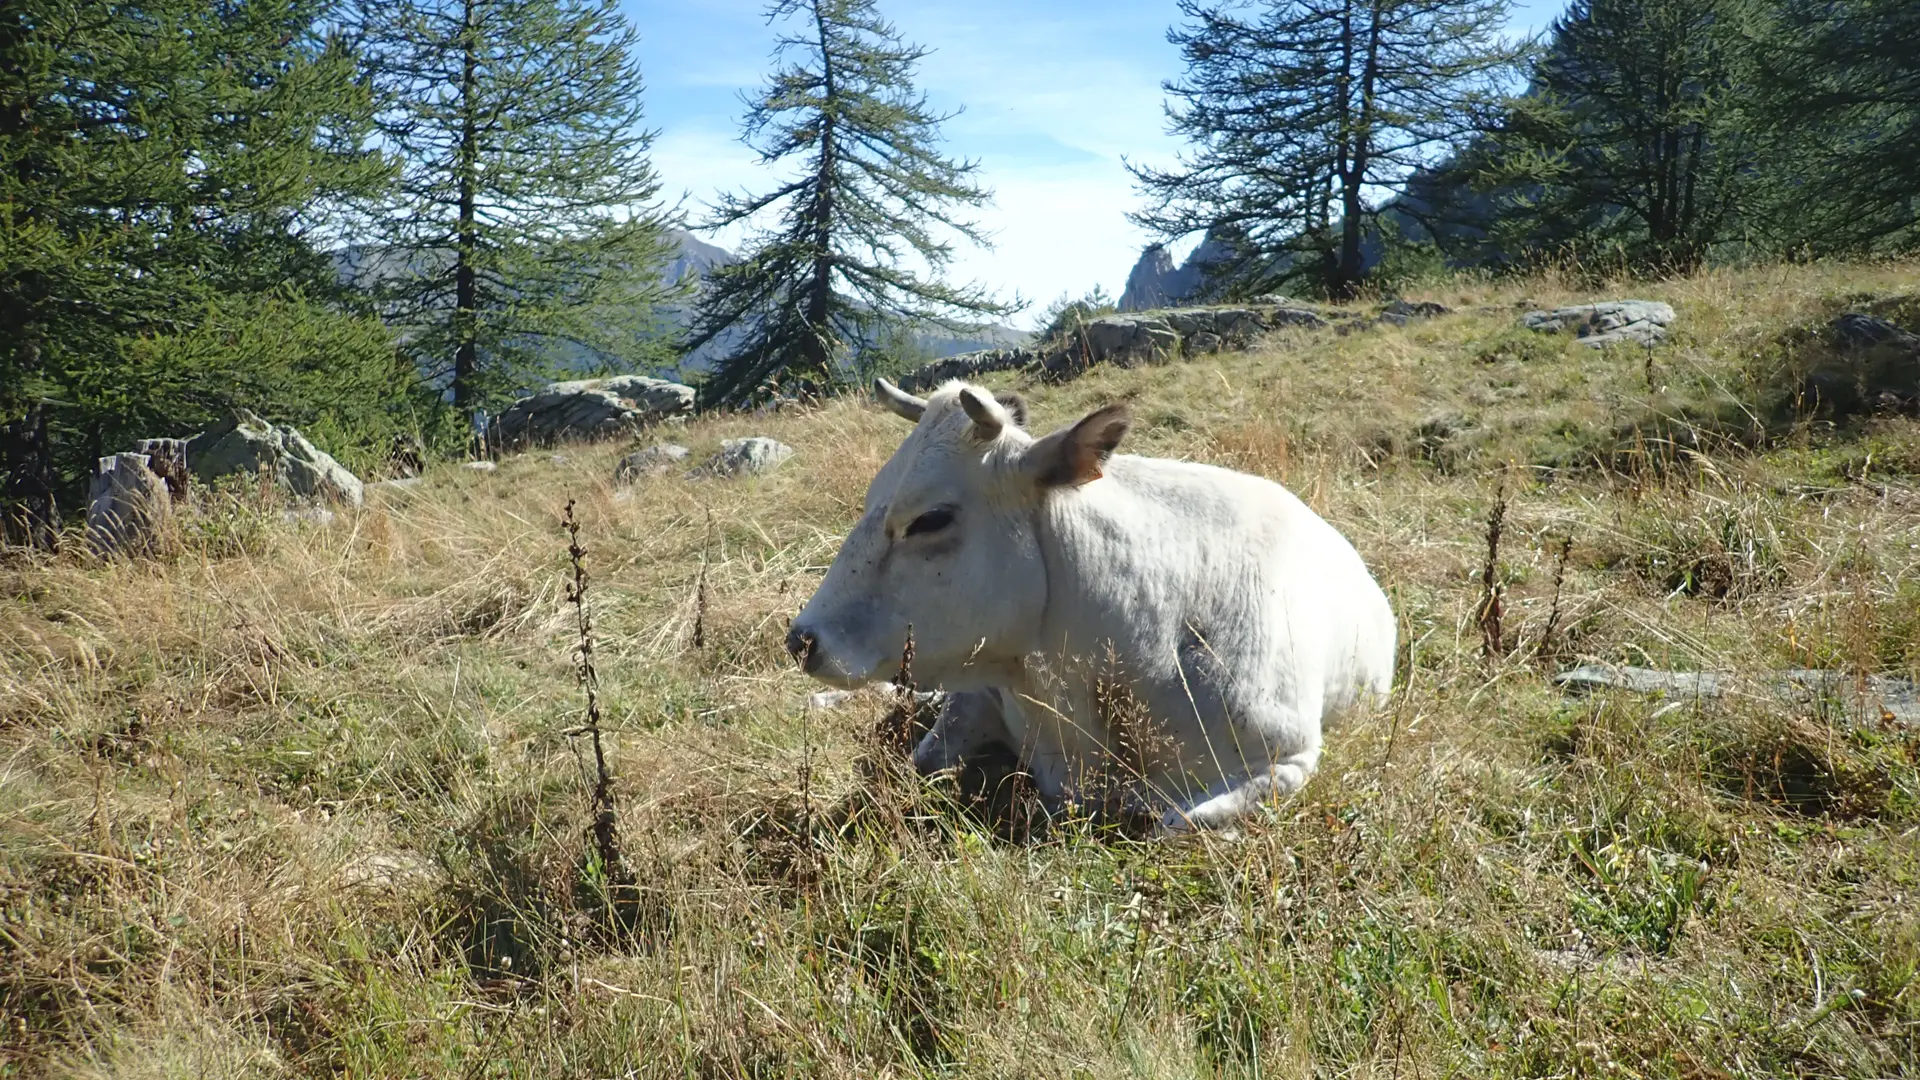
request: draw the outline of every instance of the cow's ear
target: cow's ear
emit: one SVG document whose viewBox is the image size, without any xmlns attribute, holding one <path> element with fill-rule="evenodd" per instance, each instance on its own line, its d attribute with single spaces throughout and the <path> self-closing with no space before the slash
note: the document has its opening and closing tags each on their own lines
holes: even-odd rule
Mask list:
<svg viewBox="0 0 1920 1080">
<path fill-rule="evenodd" d="M 874 385 L 877 398 L 883 405 L 896 414 L 917 423 L 923 414 L 927 403 L 925 399 L 917 397 L 902 390 L 884 378 L 875 377 Z"/>
<path fill-rule="evenodd" d="M 1032 444 L 1022 458 L 1023 470 L 1041 487 L 1078 486 L 1103 476 L 1103 466 L 1123 438 L 1130 424 L 1130 414 L 1127 404 L 1109 405 L 1088 415 L 1070 427 L 1053 433 Z"/>
</svg>

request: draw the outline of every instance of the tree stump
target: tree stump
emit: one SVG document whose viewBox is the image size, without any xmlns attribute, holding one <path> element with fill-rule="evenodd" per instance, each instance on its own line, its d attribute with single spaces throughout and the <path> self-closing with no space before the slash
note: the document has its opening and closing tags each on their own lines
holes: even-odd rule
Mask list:
<svg viewBox="0 0 1920 1080">
<path fill-rule="evenodd" d="M 90 544 L 100 557 L 154 555 L 161 545 L 161 527 L 169 515 L 172 501 L 164 480 L 149 468 L 149 457 L 143 454 L 121 453 L 99 459 L 99 468 L 90 488 L 87 531 Z"/>
<path fill-rule="evenodd" d="M 187 499 L 188 483 L 187 454 L 187 439 L 145 439 L 136 444 L 133 453 L 148 456 L 148 468 L 165 482 L 173 502 L 180 503 Z"/>
</svg>

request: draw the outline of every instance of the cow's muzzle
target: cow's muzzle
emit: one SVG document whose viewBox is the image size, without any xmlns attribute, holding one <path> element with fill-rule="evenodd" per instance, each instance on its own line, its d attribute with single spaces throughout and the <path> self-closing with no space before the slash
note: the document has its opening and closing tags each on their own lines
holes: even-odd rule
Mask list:
<svg viewBox="0 0 1920 1080">
<path fill-rule="evenodd" d="M 822 661 L 822 654 L 817 636 L 812 632 L 796 624 L 790 628 L 786 638 L 786 648 L 799 664 L 804 672 L 812 674 L 818 670 Z"/>
</svg>

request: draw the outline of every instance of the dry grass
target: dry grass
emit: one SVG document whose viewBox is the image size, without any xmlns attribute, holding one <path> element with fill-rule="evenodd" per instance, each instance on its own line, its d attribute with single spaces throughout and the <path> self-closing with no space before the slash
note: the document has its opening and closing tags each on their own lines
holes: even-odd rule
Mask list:
<svg viewBox="0 0 1920 1080">
<path fill-rule="evenodd" d="M 1341 337 L 1292 334 L 1259 351 L 1026 388 L 1040 428 L 1122 395 L 1137 402 L 1131 449 L 1223 463 L 1280 478 L 1350 534 L 1396 600 L 1411 658 L 1392 708 L 1332 731 L 1321 774 L 1241 840 L 1139 844 L 1086 824 L 1014 844 L 874 757 L 880 698 L 812 716 L 780 642 L 901 431 L 895 418 L 853 401 L 810 414 L 703 421 L 683 434 L 697 452 L 734 434 L 772 434 L 800 452 L 773 477 L 741 483 L 663 478 L 612 488 L 613 447 L 513 458 L 491 475 L 450 468 L 324 527 L 290 525 L 243 499 L 224 504 L 163 564 L 6 563 L 0 588 L 0 1076 L 410 1075 L 1549 1076 L 1895 1075 L 1920 1057 L 1920 742 L 1915 733 L 1752 697 L 1712 703 L 1561 699 L 1536 646 L 1553 621 L 1553 656 L 1747 672 L 1794 664 L 1920 676 L 1920 423 L 1892 418 L 1834 430 L 1777 413 L 1796 358 L 1781 344 L 1854 298 L 1916 296 L 1914 265 L 1734 270 L 1592 293 L 1668 299 L 1681 313 L 1679 341 L 1655 354 L 1598 354 L 1510 330 L 1517 306 L 1585 299 L 1567 282 L 1451 283 L 1430 292 L 1457 315 Z M 559 510 L 578 500 L 624 855 L 641 894 L 631 918 L 609 919 L 593 842 Z M 1509 654 L 1482 660 L 1484 522 L 1502 474 L 1509 499 L 1498 567 Z M 692 642 L 704 566 L 703 646 Z"/>
</svg>

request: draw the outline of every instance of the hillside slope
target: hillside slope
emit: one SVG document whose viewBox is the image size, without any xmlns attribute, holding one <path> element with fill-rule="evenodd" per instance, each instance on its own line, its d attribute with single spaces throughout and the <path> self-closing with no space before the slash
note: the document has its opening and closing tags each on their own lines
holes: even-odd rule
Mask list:
<svg viewBox="0 0 1920 1080">
<path fill-rule="evenodd" d="M 1128 450 L 1218 463 L 1280 479 L 1352 537 L 1401 613 L 1409 662 L 1390 708 L 1332 730 L 1320 774 L 1241 839 L 1140 843 L 1071 822 L 1008 841 L 895 769 L 873 733 L 888 704 L 873 695 L 815 712 L 779 641 L 858 513 L 866 483 L 902 437 L 901 421 L 865 403 L 698 422 L 673 437 L 702 453 L 727 436 L 770 434 L 798 450 L 780 471 L 749 483 L 653 478 L 616 490 L 613 445 L 515 457 L 490 474 L 450 466 L 326 525 L 293 525 L 245 492 L 205 500 L 175 559 L 142 565 L 7 561 L 0 586 L 0 1076 L 777 1076 L 1182 1077 L 1223 1075 L 1890 1076 L 1920 1056 L 1920 731 L 1754 693 L 1707 701 L 1564 697 L 1548 676 L 1581 660 L 1756 674 L 1791 665 L 1920 677 L 1920 419 L 1883 415 L 1832 425 L 1790 411 L 1802 372 L 1827 361 L 1810 329 L 1853 307 L 1920 325 L 1920 265 L 1734 270 L 1584 293 L 1556 280 L 1432 286 L 1454 315 L 1344 335 L 1293 330 L 1253 351 L 1023 387 L 1041 429 L 1121 397 L 1135 405 Z M 628 892 L 592 852 L 589 774 L 560 513 L 576 501 Z M 1654 352 L 1597 352 L 1514 328 L 1522 308 L 1623 294 L 1668 301 L 1680 312 L 1675 341 Z M 1500 656 L 1482 657 L 1487 520 L 1502 491 Z"/>
</svg>

